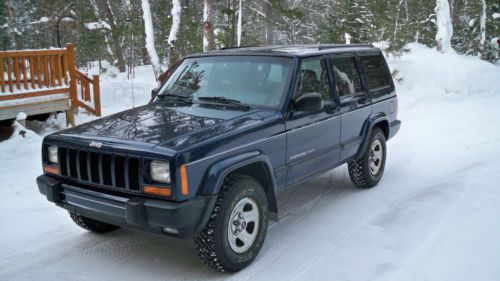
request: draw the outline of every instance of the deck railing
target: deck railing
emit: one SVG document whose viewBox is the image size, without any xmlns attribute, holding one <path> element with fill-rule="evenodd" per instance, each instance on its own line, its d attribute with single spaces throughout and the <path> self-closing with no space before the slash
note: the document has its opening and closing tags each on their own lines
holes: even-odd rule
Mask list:
<svg viewBox="0 0 500 281">
<path fill-rule="evenodd" d="M 76 69 L 75 65 L 74 46 L 68 43 L 65 48 L 56 49 L 38 50 L 0 51 L 0 101 L 19 100 L 19 103 L 24 103 L 22 99 L 36 97 L 48 96 L 58 94 L 67 94 L 71 102 L 71 109 L 82 107 L 90 113 L 100 116 L 101 112 L 100 107 L 99 80 L 98 75 L 90 78 Z M 80 84 L 82 96 L 79 98 L 77 94 L 77 85 Z M 74 123 L 72 114 L 68 118 L 68 123 Z M 93 98 L 89 97 L 91 89 L 93 93 Z"/>
<path fill-rule="evenodd" d="M 91 80 L 87 75 L 83 73 L 76 69 L 76 80 L 79 87 L 79 95 L 80 93 L 79 99 L 77 99 L 78 106 L 79 106 L 96 115 L 97 116 L 101 116 L 100 99 L 100 94 L 99 75 L 94 75 Z M 94 104 L 94 108 L 91 107 L 92 102 Z M 93 92 L 93 96 L 91 96 L 91 92 Z"/>
</svg>

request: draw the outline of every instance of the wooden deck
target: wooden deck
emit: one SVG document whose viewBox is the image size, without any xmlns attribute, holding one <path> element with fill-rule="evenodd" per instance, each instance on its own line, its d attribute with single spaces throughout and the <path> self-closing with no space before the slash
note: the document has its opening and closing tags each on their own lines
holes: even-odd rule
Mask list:
<svg viewBox="0 0 500 281">
<path fill-rule="evenodd" d="M 0 120 L 14 119 L 19 112 L 24 112 L 27 116 L 60 111 L 65 111 L 68 124 L 75 125 L 74 118 L 74 111 L 79 107 L 84 109 L 88 112 L 97 116 L 101 116 L 99 76 L 95 75 L 91 78 L 76 69 L 74 55 L 74 48 L 73 44 L 67 44 L 66 48 L 42 50 L 0 51 Z"/>
</svg>

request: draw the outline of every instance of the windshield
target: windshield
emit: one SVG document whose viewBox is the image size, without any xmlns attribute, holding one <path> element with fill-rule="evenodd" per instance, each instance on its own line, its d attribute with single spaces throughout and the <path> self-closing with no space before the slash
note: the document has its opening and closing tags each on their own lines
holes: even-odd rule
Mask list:
<svg viewBox="0 0 500 281">
<path fill-rule="evenodd" d="M 207 98 L 220 97 L 233 100 L 243 104 L 253 106 L 276 107 L 282 102 L 288 84 L 292 60 L 287 58 L 256 56 L 213 56 L 211 57 L 188 58 L 181 63 L 159 91 L 159 96 L 170 95 L 176 95 L 190 98 L 192 102 L 201 101 Z"/>
</svg>

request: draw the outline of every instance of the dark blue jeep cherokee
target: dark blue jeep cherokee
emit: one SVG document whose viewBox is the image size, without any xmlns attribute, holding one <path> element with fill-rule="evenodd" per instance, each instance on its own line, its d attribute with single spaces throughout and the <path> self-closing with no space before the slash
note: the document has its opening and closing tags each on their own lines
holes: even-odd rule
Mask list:
<svg viewBox="0 0 500 281">
<path fill-rule="evenodd" d="M 277 219 L 277 196 L 282 190 L 348 162 L 349 174 L 355 185 L 364 188 L 374 187 L 383 175 L 386 156 L 386 141 L 398 132 L 401 123 L 397 119 L 397 97 L 391 76 L 381 51 L 370 45 L 302 45 L 240 48 L 194 55 L 184 58 L 161 88 L 153 90 L 152 102 L 144 106 L 122 112 L 47 136 L 42 147 L 44 175 L 37 178 L 39 190 L 50 201 L 68 210 L 75 223 L 86 229 L 102 233 L 121 227 L 134 228 L 155 233 L 193 239 L 203 261 L 219 271 L 238 271 L 254 261 L 263 243 L 269 219 Z"/>
</svg>

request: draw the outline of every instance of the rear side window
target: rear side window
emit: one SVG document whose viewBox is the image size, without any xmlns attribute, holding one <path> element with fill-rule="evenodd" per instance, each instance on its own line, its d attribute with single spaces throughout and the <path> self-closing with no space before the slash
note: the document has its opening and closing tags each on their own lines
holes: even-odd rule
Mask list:
<svg viewBox="0 0 500 281">
<path fill-rule="evenodd" d="M 381 56 L 377 55 L 378 56 L 361 56 L 360 58 L 363 65 L 364 70 L 367 77 L 367 85 L 369 90 L 375 90 L 388 87 L 391 85 L 390 80 L 389 74 L 384 64 Z"/>
<path fill-rule="evenodd" d="M 335 79 L 335 88 L 340 98 L 341 97 L 353 95 L 357 93 L 361 93 L 362 89 L 358 70 L 355 59 L 354 57 L 343 57 L 341 58 L 334 58 L 330 59 Z"/>
</svg>

